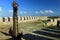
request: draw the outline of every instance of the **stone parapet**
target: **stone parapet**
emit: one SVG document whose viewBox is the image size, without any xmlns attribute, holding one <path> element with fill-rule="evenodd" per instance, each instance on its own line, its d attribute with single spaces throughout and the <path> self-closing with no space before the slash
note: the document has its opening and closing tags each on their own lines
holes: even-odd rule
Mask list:
<svg viewBox="0 0 60 40">
<path fill-rule="evenodd" d="M 44 17 L 42 16 L 18 16 L 18 22 L 23 22 L 34 21 L 41 19 L 45 20 L 44 19 Z M 0 23 L 4 23 L 11 22 L 13 23 L 13 17 L 0 17 Z"/>
</svg>

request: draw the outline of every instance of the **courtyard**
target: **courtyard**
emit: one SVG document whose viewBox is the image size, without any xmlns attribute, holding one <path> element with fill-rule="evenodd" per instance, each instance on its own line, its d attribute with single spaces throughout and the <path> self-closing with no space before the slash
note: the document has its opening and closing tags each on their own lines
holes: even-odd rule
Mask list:
<svg viewBox="0 0 60 40">
<path fill-rule="evenodd" d="M 60 40 L 60 28 L 59 28 L 56 26 L 48 26 L 45 24 L 43 23 L 45 22 L 39 21 L 32 21 L 28 22 L 22 22 L 18 23 L 19 32 L 21 32 L 19 33 L 23 32 L 23 35 L 22 40 Z M 10 31 L 8 30 L 14 26 L 12 24 L 14 23 L 7 23 L 3 24 L 3 22 L 0 26 L 0 40 L 14 40 L 11 38 L 12 37 L 4 34 L 10 34 L 8 32 Z"/>
</svg>

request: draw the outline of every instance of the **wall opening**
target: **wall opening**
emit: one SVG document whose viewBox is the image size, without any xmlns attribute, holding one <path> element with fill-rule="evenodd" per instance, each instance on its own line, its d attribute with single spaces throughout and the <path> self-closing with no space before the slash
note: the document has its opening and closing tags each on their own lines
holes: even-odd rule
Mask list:
<svg viewBox="0 0 60 40">
<path fill-rule="evenodd" d="M 20 20 L 22 20 L 22 17 L 20 17 Z"/>
<path fill-rule="evenodd" d="M 25 16 L 24 19 L 25 21 Z"/>
<path fill-rule="evenodd" d="M 3 16 L 3 22 L 5 22 L 5 18 Z"/>
<path fill-rule="evenodd" d="M 10 18 L 8 16 L 8 22 L 10 22 Z"/>
<path fill-rule="evenodd" d="M 28 21 L 28 16 L 27 19 Z"/>
</svg>

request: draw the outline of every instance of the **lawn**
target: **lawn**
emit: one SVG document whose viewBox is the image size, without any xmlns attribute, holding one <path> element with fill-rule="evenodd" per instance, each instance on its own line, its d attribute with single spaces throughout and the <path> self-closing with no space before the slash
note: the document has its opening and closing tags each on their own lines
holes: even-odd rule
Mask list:
<svg viewBox="0 0 60 40">
<path fill-rule="evenodd" d="M 54 38 L 56 37 L 54 36 L 60 33 L 60 28 L 58 33 L 57 32 L 58 30 L 55 31 L 55 29 L 50 29 L 46 28 L 49 26 L 45 25 L 46 24 L 42 21 L 37 20 L 39 21 L 34 21 L 26 22 L 22 22 L 18 23 L 19 32 L 23 32 L 24 36 L 24 39 L 29 40 L 37 40 L 38 39 L 35 39 L 33 38 L 37 38 L 39 39 L 38 40 L 42 39 L 40 40 L 51 40 L 49 39 L 59 40 L 59 37 L 56 36 L 58 38 Z M 11 29 L 13 27 L 13 23 L 4 23 L 6 24 L 2 23 L 0 26 L 0 40 L 6 40 L 7 39 L 12 40 L 8 38 L 11 38 L 11 36 L 7 36 L 1 33 L 2 32 L 8 33 L 8 32 L 11 26 Z M 25 38 L 26 36 L 28 39 Z M 36 33 L 37 31 L 38 33 L 39 34 Z M 44 29 L 46 30 L 41 30 Z M 40 30 L 40 35 L 39 33 Z M 52 38 L 51 36 L 52 34 Z M 58 36 L 60 36 L 59 34 Z M 50 27 L 51 27 L 51 26 L 50 25 Z M 50 32 L 50 30 L 51 30 L 51 31 Z M 53 30 L 54 30 L 54 31 L 53 32 Z M 32 33 L 32 34 L 31 35 L 31 33 Z M 47 36 L 47 34 L 48 34 L 48 35 Z M 30 36 L 27 36 L 28 35 Z M 31 37 L 32 37 L 32 38 L 31 39 Z"/>
<path fill-rule="evenodd" d="M 19 32 L 23 32 L 23 34 L 25 34 L 29 32 L 32 32 L 39 29 L 43 28 L 43 23 L 41 22 L 35 21 L 31 21 L 29 22 L 22 22 L 18 23 L 19 31 Z M 2 23 L 0 26 L 0 31 L 4 32 L 8 33 L 8 32 L 11 26 L 11 29 L 13 27 L 12 23 L 4 23 L 6 24 Z M 0 39 L 4 39 L 9 38 L 9 36 L 6 36 L 4 35 L 0 32 Z M 4 37 L 5 38 L 3 38 L 3 37 Z"/>
</svg>

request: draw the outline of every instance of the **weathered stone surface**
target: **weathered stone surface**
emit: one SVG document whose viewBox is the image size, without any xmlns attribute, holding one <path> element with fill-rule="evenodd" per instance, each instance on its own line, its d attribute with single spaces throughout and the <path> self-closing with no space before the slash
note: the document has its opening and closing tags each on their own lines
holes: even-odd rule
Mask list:
<svg viewBox="0 0 60 40">
<path fill-rule="evenodd" d="M 46 17 L 48 16 L 44 17 L 46 16 L 18 16 L 18 23 L 21 22 L 26 22 L 39 20 L 45 20 L 50 19 Z M 13 18 L 11 17 L 7 18 L 9 17 L 1 17 L 0 18 L 0 24 L 5 23 L 9 23 L 7 22 L 12 23 L 13 23 Z M 54 20 L 52 19 L 49 20 L 51 21 L 46 24 L 48 25 L 57 25 L 57 21 L 60 20 L 60 18 L 55 18 Z M 6 20 L 3 22 L 3 18 Z M 10 22 L 9 20 L 10 18 Z"/>
</svg>

